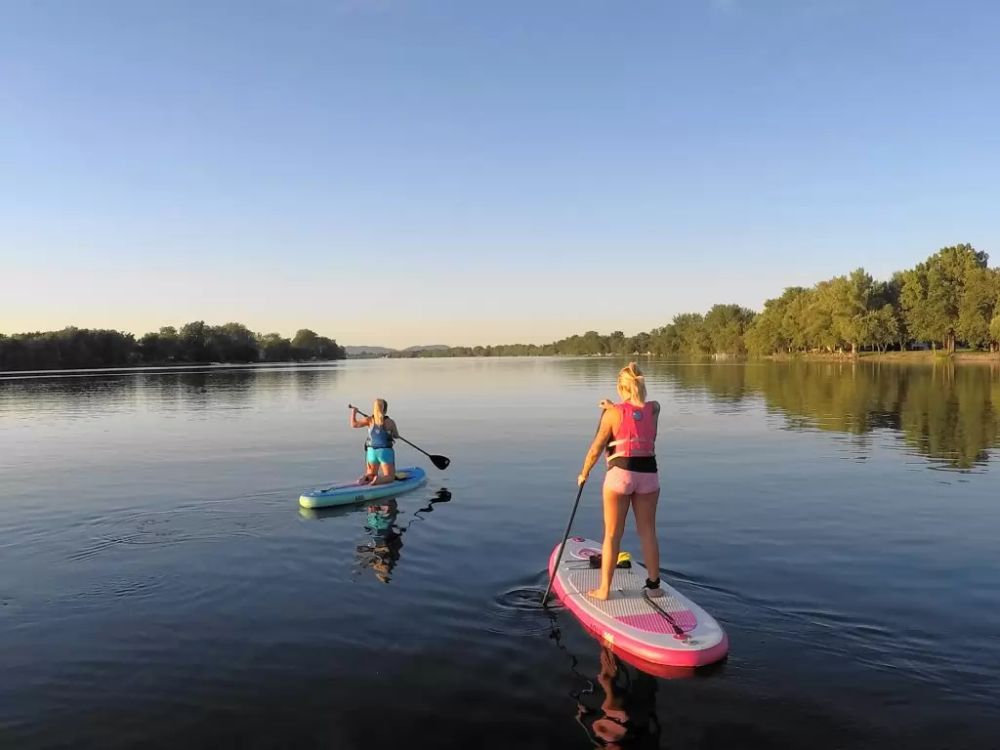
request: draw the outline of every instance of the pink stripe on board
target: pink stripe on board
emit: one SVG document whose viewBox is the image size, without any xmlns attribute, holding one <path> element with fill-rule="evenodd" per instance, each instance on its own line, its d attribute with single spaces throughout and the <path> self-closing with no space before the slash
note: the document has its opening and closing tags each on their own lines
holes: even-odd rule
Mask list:
<svg viewBox="0 0 1000 750">
<path fill-rule="evenodd" d="M 617 621 L 643 631 L 661 634 L 673 635 L 677 632 L 665 615 L 654 613 L 636 614 L 619 616 L 615 618 Z M 670 616 L 679 628 L 684 632 L 689 632 L 697 626 L 697 621 L 693 613 L 689 610 L 682 610 L 675 612 L 670 612 Z"/>
</svg>

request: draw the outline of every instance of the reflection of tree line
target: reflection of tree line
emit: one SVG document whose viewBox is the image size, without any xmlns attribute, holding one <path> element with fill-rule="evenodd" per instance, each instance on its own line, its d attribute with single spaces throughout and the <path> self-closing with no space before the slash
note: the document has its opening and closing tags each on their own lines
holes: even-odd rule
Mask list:
<svg viewBox="0 0 1000 750">
<path fill-rule="evenodd" d="M 248 402 L 254 398 L 258 388 L 278 379 L 287 382 L 291 378 L 299 398 L 316 398 L 322 384 L 337 376 L 336 370 L 297 369 L 293 371 L 251 368 L 228 370 L 202 370 L 194 372 L 119 373 L 66 377 L 22 377 L 0 380 L 0 404 L 36 406 L 47 409 L 64 402 L 70 408 L 78 407 L 83 396 L 98 409 L 103 401 L 121 401 L 138 397 L 161 403 L 173 402 L 185 408 L 198 408 L 209 403 L 235 405 Z"/>
<path fill-rule="evenodd" d="M 701 365 L 670 368 L 667 374 L 683 389 L 704 389 L 717 398 L 736 401 L 755 394 L 763 397 L 769 407 L 782 411 L 791 424 L 859 435 L 866 434 L 880 427 L 900 431 L 908 445 L 926 457 L 946 462 L 959 469 L 987 461 L 987 450 L 1000 444 L 1000 420 L 996 411 L 1000 403 L 1000 372 L 993 368 L 929 367 L 901 367 L 866 364 L 814 364 L 779 366 L 724 366 Z"/>
</svg>

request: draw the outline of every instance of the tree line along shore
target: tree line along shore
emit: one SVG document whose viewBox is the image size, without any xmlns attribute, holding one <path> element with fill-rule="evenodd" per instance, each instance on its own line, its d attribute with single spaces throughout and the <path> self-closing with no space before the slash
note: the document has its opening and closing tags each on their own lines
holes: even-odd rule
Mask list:
<svg viewBox="0 0 1000 750">
<path fill-rule="evenodd" d="M 238 322 L 218 326 L 206 325 L 202 320 L 183 325 L 179 330 L 169 325 L 136 339 L 133 334 L 114 330 L 67 328 L 58 331 L 0 335 L 0 371 L 67 369 L 184 364 L 276 362 L 345 359 L 345 351 L 335 340 L 319 335 L 308 329 L 300 329 L 290 340 L 277 333 L 257 334 Z"/>
<path fill-rule="evenodd" d="M 737 304 L 716 304 L 705 313 L 681 313 L 664 326 L 627 337 L 621 330 L 604 335 L 590 331 L 546 344 L 414 348 L 377 354 L 381 357 L 529 356 L 644 355 L 662 357 L 682 355 L 738 357 L 815 357 L 874 356 L 890 359 L 913 359 L 943 355 L 961 360 L 1000 354 L 1000 269 L 988 266 L 988 255 L 965 243 L 943 248 L 913 268 L 894 273 L 889 280 L 875 280 L 863 267 L 808 287 L 789 287 L 777 298 L 767 300 L 759 313 Z M 343 359 L 347 353 L 336 341 L 304 328 L 289 340 L 276 333 L 257 334 L 237 322 L 214 327 L 197 320 L 180 328 L 166 327 L 138 338 L 121 331 L 66 328 L 61 331 L 0 335 L 0 370 L 56 369 L 180 363 L 235 362 L 268 362 Z"/>
<path fill-rule="evenodd" d="M 965 244 L 942 249 L 914 268 L 894 273 L 888 281 L 877 281 L 862 268 L 808 287 L 788 287 L 780 297 L 766 301 L 760 313 L 736 304 L 717 304 L 705 313 L 681 313 L 665 326 L 627 337 L 620 330 L 604 336 L 593 330 L 544 345 L 518 344 L 513 345 L 436 348 L 432 350 L 395 352 L 379 356 L 412 357 L 549 355 L 637 355 L 664 356 L 685 355 L 780 358 L 802 356 L 824 358 L 871 355 L 889 358 L 930 358 L 933 351 L 952 356 L 962 346 L 961 359 L 1000 351 L 1000 269 L 988 267 L 988 255 Z M 912 350 L 928 350 L 926 356 Z"/>
</svg>

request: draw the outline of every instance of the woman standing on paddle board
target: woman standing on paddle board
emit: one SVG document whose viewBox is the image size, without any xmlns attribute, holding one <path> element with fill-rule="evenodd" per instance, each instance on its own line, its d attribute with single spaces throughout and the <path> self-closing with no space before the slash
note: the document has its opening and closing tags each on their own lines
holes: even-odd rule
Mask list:
<svg viewBox="0 0 1000 750">
<path fill-rule="evenodd" d="M 393 443 L 399 436 L 395 421 L 387 416 L 387 402 L 383 399 L 375 399 L 371 416 L 360 416 L 357 408 L 352 406 L 350 423 L 353 428 L 369 428 L 369 434 L 366 443 L 366 472 L 360 483 L 373 485 L 389 483 L 395 480 L 395 459 Z"/>
<path fill-rule="evenodd" d="M 604 399 L 600 405 L 604 410 L 601 422 L 578 477 L 578 485 L 584 484 L 603 450 L 607 452 L 608 468 L 603 487 L 603 507 L 605 526 L 601 562 L 601 582 L 599 588 L 589 591 L 588 595 L 603 601 L 610 596 L 612 581 L 629 507 L 633 507 L 646 570 L 657 578 L 646 580 L 647 595 L 661 596 L 659 573 L 659 550 L 655 526 L 659 487 L 655 448 L 660 407 L 658 402 L 646 400 L 645 379 L 634 361 L 618 373 L 617 390 L 622 402 L 615 404 Z"/>
</svg>

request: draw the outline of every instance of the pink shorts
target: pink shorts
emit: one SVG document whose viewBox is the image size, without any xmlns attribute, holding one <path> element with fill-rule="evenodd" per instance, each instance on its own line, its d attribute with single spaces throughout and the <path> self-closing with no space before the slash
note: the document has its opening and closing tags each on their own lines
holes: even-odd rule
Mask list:
<svg viewBox="0 0 1000 750">
<path fill-rule="evenodd" d="M 658 473 L 635 472 L 616 467 L 610 467 L 607 471 L 604 483 L 604 490 L 610 490 L 620 495 L 643 494 L 649 494 L 659 490 L 659 482 Z"/>
</svg>

